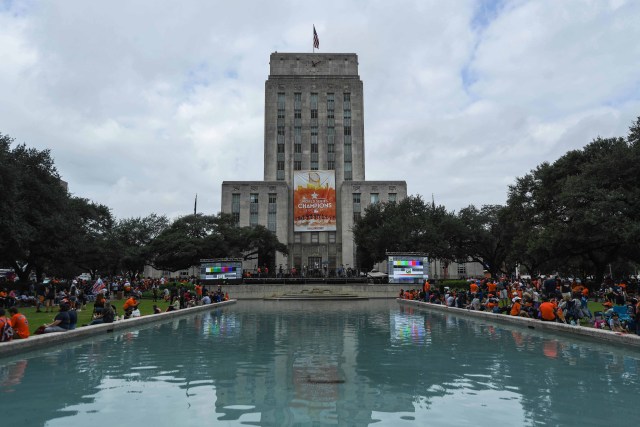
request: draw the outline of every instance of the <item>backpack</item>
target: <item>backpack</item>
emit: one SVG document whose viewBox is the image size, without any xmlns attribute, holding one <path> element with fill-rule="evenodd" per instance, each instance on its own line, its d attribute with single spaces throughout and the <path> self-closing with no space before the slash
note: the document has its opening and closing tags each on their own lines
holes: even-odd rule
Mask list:
<svg viewBox="0 0 640 427">
<path fill-rule="evenodd" d="M 0 324 L 0 342 L 6 342 L 12 340 L 12 339 L 14 335 L 14 331 L 11 325 L 10 324 L 7 320 L 2 320 Z"/>
</svg>

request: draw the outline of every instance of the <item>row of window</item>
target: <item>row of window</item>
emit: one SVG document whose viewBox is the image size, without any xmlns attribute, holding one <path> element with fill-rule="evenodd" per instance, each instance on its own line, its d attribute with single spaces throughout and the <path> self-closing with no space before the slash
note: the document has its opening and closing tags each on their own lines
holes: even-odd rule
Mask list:
<svg viewBox="0 0 640 427">
<path fill-rule="evenodd" d="M 310 235 L 311 243 L 319 243 L 319 237 L 320 233 L 318 232 L 311 232 Z M 336 243 L 336 233 L 334 232 L 328 232 L 328 243 Z M 294 233 L 294 243 L 302 243 L 302 234 L 304 233 L 296 232 L 298 233 Z"/>
<path fill-rule="evenodd" d="M 358 209 L 361 202 L 361 193 L 352 193 L 352 198 L 353 204 L 354 206 L 358 205 Z M 370 202 L 371 204 L 378 203 L 379 201 L 379 193 L 370 193 Z M 397 193 L 388 193 L 388 202 L 393 203 L 397 202 Z"/>
<path fill-rule="evenodd" d="M 344 141 L 344 181 L 352 180 L 352 167 L 351 144 L 351 117 L 350 94 L 345 92 L 344 97 L 343 119 Z"/>
<path fill-rule="evenodd" d="M 310 93 L 310 116 L 311 120 L 310 133 L 311 138 L 310 145 L 312 155 L 310 161 L 310 170 L 319 170 L 318 156 L 313 154 L 319 154 L 318 133 L 318 93 Z M 350 93 L 343 93 L 344 110 L 344 124 L 345 142 L 348 147 L 347 161 L 348 165 L 345 174 L 345 180 L 352 180 L 351 160 L 351 122 Z M 335 97 L 334 93 L 327 93 L 327 154 L 335 153 Z M 294 153 L 302 154 L 302 128 L 301 124 L 302 114 L 302 94 L 297 91 L 294 95 Z M 285 129 L 284 125 L 285 109 L 285 93 L 281 92 L 278 94 L 277 131 L 277 153 L 284 154 Z M 277 158 L 277 180 L 284 180 L 284 158 Z M 335 170 L 335 157 L 328 154 L 327 170 Z M 301 160 L 294 160 L 294 170 L 302 170 Z"/>
<path fill-rule="evenodd" d="M 277 216 L 277 193 L 268 193 L 268 207 L 267 228 L 274 233 L 276 232 Z M 249 226 L 258 226 L 259 204 L 259 193 L 250 193 L 249 197 L 250 205 L 250 209 Z M 235 224 L 239 226 L 240 220 L 240 199 L 241 195 L 238 193 L 232 193 L 232 201 L 231 212 Z"/>
</svg>

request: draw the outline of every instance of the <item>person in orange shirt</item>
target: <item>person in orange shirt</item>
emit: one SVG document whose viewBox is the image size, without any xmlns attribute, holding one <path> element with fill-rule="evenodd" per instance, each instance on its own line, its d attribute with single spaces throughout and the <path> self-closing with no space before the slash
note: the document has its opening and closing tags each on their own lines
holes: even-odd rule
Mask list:
<svg viewBox="0 0 640 427">
<path fill-rule="evenodd" d="M 14 307 L 9 308 L 9 313 L 12 315 L 10 320 L 13 330 L 14 328 L 14 339 L 24 339 L 29 337 L 30 335 L 28 322 L 25 316 L 19 312 L 18 308 L 14 306 Z"/>
<path fill-rule="evenodd" d="M 477 293 L 479 289 L 478 285 L 474 282 L 473 281 L 470 285 L 470 290 L 472 294 L 473 294 Z"/>
<path fill-rule="evenodd" d="M 129 318 L 134 309 L 139 305 L 139 304 L 135 296 L 131 296 L 130 298 L 126 300 L 123 306 L 123 310 L 125 313 L 125 318 Z"/>
<path fill-rule="evenodd" d="M 545 297 L 543 301 L 539 307 L 540 314 L 543 321 L 556 321 L 556 313 L 557 309 L 555 305 L 549 301 L 549 299 Z"/>
<path fill-rule="evenodd" d="M 512 305 L 510 313 L 511 316 L 519 316 L 521 311 L 521 304 L 520 302 L 521 298 L 517 296 L 512 299 Z"/>
<path fill-rule="evenodd" d="M 497 286 L 495 282 L 491 281 L 490 280 L 487 284 L 488 292 L 494 294 L 494 295 L 496 294 Z"/>
</svg>

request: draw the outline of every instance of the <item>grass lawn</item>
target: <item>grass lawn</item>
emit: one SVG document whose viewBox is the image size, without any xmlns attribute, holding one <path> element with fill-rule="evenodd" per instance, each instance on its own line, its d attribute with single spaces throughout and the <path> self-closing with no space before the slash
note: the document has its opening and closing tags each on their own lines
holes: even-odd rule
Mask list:
<svg viewBox="0 0 640 427">
<path fill-rule="evenodd" d="M 41 325 L 51 323 L 58 311 L 58 306 L 55 306 L 52 312 L 36 312 L 36 307 L 19 307 L 19 311 L 26 316 L 29 323 L 30 334 L 33 334 Z M 153 305 L 156 304 L 164 312 L 168 308 L 168 303 L 163 300 L 157 302 L 153 302 L 150 298 L 140 300 L 139 308 L 142 315 L 148 315 L 153 313 Z M 77 327 L 90 323 L 92 319 L 93 309 L 93 302 L 87 304 L 84 310 L 77 312 L 78 316 Z M 120 316 L 124 314 L 123 306 L 126 299 L 120 300 L 112 300 L 111 304 L 117 308 L 117 315 Z"/>
<path fill-rule="evenodd" d="M 46 323 L 51 323 L 58 311 L 57 305 L 52 312 L 47 313 L 43 312 L 37 313 L 35 307 L 22 307 L 18 309 L 27 317 L 31 334 L 40 326 Z M 142 315 L 148 315 L 153 313 L 153 305 L 156 304 L 164 312 L 168 308 L 168 303 L 161 299 L 155 303 L 150 299 L 141 299 L 139 307 Z M 93 307 L 93 303 L 88 303 L 85 309 L 78 313 L 78 317 L 77 328 L 89 323 L 92 319 Z M 605 311 L 605 307 L 599 302 L 589 301 L 588 306 L 592 313 L 599 311 Z M 123 306 L 126 299 L 120 300 L 112 300 L 112 304 L 117 308 L 117 313 L 120 317 L 124 313 Z M 583 326 L 592 326 L 592 323 L 582 323 Z"/>
</svg>

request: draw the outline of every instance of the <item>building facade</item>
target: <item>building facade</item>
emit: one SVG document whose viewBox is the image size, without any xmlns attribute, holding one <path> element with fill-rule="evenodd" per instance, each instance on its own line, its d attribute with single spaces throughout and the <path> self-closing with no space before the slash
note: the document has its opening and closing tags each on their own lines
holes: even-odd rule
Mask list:
<svg viewBox="0 0 640 427">
<path fill-rule="evenodd" d="M 364 111 L 363 85 L 358 73 L 358 59 L 356 54 L 344 54 L 272 53 L 270 59 L 270 73 L 265 85 L 264 180 L 252 182 L 226 181 L 222 183 L 222 212 L 232 214 L 239 226 L 263 225 L 275 233 L 281 242 L 286 242 L 290 255 L 277 254 L 276 265 L 319 274 L 329 274 L 341 268 L 357 268 L 352 229 L 354 220 L 361 215 L 369 204 L 401 200 L 407 196 L 406 181 L 365 181 Z M 245 265 L 249 269 L 258 268 L 255 260 L 253 265 Z"/>
</svg>

